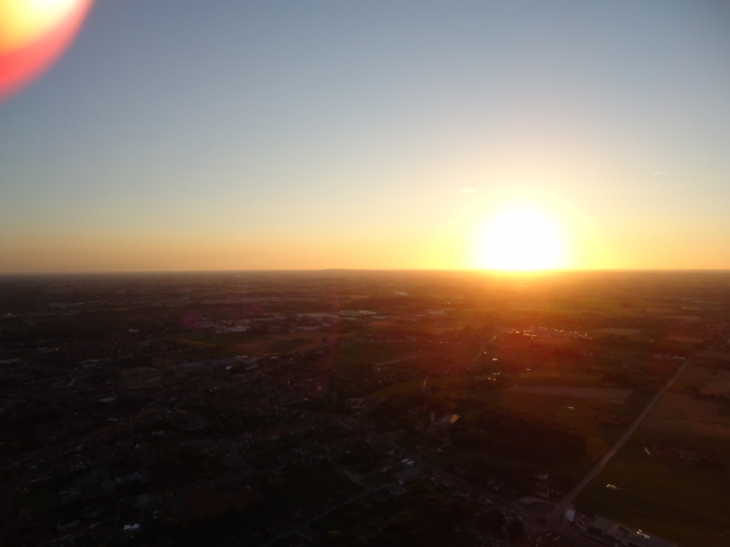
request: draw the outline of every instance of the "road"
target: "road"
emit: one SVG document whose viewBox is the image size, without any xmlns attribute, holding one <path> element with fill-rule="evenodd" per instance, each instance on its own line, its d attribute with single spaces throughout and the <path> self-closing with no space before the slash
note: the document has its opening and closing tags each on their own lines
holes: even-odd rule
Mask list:
<svg viewBox="0 0 730 547">
<path fill-rule="evenodd" d="M 372 365 L 378 367 L 387 365 L 394 364 L 405 361 L 414 359 L 422 355 L 422 353 L 413 353 L 393 359 L 381 362 L 375 363 Z"/>
<path fill-rule="evenodd" d="M 483 353 L 488 344 L 489 344 L 495 340 L 496 340 L 496 335 L 494 335 L 491 339 L 483 344 L 476 355 L 472 360 L 472 362 L 476 362 Z"/>
<path fill-rule="evenodd" d="M 676 380 L 691 364 L 691 360 L 688 359 L 678 370 L 675 374 L 654 397 L 631 426 L 606 454 L 601 459 L 596 465 L 555 508 L 552 513 L 556 517 L 562 517 L 575 499 L 583 490 L 602 470 L 608 462 L 620 449 L 638 428 L 665 392 Z"/>
</svg>

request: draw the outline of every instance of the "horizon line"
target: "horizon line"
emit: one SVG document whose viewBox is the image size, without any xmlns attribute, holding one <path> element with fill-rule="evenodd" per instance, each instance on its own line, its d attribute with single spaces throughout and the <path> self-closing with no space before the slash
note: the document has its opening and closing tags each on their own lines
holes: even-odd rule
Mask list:
<svg viewBox="0 0 730 547">
<path fill-rule="evenodd" d="M 730 273 L 730 268 L 591 268 L 528 270 L 507 270 L 472 268 L 301 268 L 276 268 L 274 269 L 243 269 L 153 270 L 67 270 L 56 271 L 48 270 L 0 272 L 0 277 L 28 276 L 105 275 L 175 274 L 204 274 L 261 273 L 301 273 L 332 272 L 411 273 L 429 272 L 434 273 L 481 273 L 486 274 L 520 276 L 577 273 L 721 273 L 725 272 Z"/>
</svg>

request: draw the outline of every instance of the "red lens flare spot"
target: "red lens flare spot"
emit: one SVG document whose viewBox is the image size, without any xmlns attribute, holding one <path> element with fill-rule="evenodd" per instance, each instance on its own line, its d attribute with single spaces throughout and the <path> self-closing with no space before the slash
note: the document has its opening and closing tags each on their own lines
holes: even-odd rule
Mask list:
<svg viewBox="0 0 730 547">
<path fill-rule="evenodd" d="M 41 75 L 59 58 L 71 43 L 79 30 L 94 0 L 0 0 L 0 101 L 19 91 Z"/>
</svg>

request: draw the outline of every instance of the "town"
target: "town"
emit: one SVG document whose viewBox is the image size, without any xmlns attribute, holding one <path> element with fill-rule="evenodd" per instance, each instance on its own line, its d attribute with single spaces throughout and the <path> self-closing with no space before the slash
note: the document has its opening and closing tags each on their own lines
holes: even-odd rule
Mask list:
<svg viewBox="0 0 730 547">
<path fill-rule="evenodd" d="M 7 276 L 0 278 L 0 481 L 4 545 L 138 546 L 209 545 L 251 546 L 390 545 L 691 547 L 728 544 L 730 498 L 730 276 L 726 273 L 589 272 L 514 276 L 466 272 L 252 272 L 101 275 Z"/>
</svg>

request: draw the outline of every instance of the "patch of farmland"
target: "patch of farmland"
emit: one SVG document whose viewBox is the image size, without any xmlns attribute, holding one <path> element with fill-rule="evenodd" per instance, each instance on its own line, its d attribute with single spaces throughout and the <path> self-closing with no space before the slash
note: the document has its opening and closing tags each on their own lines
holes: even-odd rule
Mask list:
<svg viewBox="0 0 730 547">
<path fill-rule="evenodd" d="M 539 370 L 527 372 L 523 372 L 519 374 L 519 379 L 551 378 L 560 378 L 561 376 L 560 372 L 556 370 L 552 369 L 546 370 Z"/>
<path fill-rule="evenodd" d="M 272 341 L 269 339 L 263 339 L 252 342 L 242 344 L 238 344 L 232 347 L 240 354 L 249 355 L 258 355 L 262 353 L 269 345 Z"/>
<path fill-rule="evenodd" d="M 640 334 L 642 332 L 641 329 L 631 328 L 601 328 L 601 329 L 592 330 L 592 334 L 597 335 L 622 336 L 631 336 Z"/>
<path fill-rule="evenodd" d="M 676 334 L 665 335 L 664 340 L 686 344 L 691 344 L 696 345 L 704 343 L 707 340 L 704 338 L 695 337 Z"/>
<path fill-rule="evenodd" d="M 562 386 L 514 386 L 508 389 L 510 391 L 550 396 L 561 397 L 584 399 L 590 399 L 623 404 L 632 392 L 632 389 L 606 388 L 576 387 Z"/>
<path fill-rule="evenodd" d="M 648 430 L 704 436 L 721 439 L 730 439 L 730 416 L 725 415 L 721 412 L 725 404 L 721 402 L 701 400 L 682 393 L 666 392 L 662 398 L 643 423 L 641 427 Z"/>
<path fill-rule="evenodd" d="M 730 352 L 726 352 L 714 350 L 705 352 L 701 356 L 702 358 L 713 359 L 721 361 L 725 361 L 730 362 Z"/>
<path fill-rule="evenodd" d="M 305 338 L 297 338 L 293 339 L 280 339 L 273 341 L 271 345 L 267 349 L 268 352 L 283 353 L 297 349 L 301 349 L 302 346 L 308 345 L 312 346 L 313 340 Z"/>
<path fill-rule="evenodd" d="M 710 368 L 697 366 L 690 366 L 682 375 L 681 380 L 686 383 L 701 386 L 708 382 L 715 381 L 720 378 L 724 378 L 726 375 L 718 376 L 718 371 Z M 728 378 L 730 378 L 730 374 L 726 374 Z"/>
<path fill-rule="evenodd" d="M 678 392 L 690 387 L 699 394 L 706 397 L 711 397 L 730 398 L 730 371 L 704 367 L 693 366 L 686 370 L 677 386 L 673 391 Z"/>
</svg>

